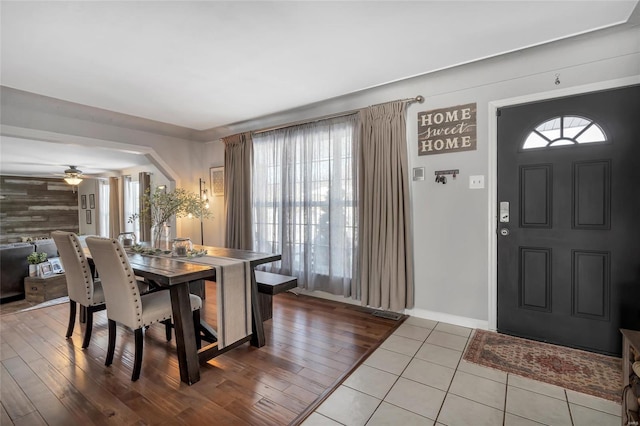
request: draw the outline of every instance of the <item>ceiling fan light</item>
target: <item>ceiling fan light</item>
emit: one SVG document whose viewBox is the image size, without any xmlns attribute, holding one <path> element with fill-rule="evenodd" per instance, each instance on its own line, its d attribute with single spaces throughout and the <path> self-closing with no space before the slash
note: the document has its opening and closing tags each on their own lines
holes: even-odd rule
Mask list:
<svg viewBox="0 0 640 426">
<path fill-rule="evenodd" d="M 84 180 L 78 177 L 66 177 L 64 179 L 67 184 L 75 186 L 79 185 L 79 184 Z"/>
</svg>

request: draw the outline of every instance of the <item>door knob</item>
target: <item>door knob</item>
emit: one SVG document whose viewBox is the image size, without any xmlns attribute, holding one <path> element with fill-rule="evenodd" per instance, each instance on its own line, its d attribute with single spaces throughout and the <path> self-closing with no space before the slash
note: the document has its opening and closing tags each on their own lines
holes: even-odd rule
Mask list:
<svg viewBox="0 0 640 426">
<path fill-rule="evenodd" d="M 500 234 L 503 236 L 508 236 L 510 232 L 509 229 L 505 228 L 504 228 L 500 230 Z"/>
</svg>

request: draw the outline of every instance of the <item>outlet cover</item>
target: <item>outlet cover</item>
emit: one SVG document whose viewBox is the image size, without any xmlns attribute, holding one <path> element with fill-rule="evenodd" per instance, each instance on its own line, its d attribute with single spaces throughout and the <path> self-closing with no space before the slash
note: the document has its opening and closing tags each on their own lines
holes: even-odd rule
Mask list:
<svg viewBox="0 0 640 426">
<path fill-rule="evenodd" d="M 469 179 L 469 188 L 472 189 L 483 189 L 485 185 L 484 184 L 484 175 L 476 175 L 474 176 L 470 176 Z"/>
</svg>

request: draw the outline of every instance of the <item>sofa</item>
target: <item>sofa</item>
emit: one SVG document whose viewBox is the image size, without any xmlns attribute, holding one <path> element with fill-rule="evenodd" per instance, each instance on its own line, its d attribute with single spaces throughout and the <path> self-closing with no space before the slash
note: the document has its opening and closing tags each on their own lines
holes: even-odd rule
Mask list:
<svg viewBox="0 0 640 426">
<path fill-rule="evenodd" d="M 0 246 L 0 303 L 4 303 L 16 300 L 23 299 L 25 296 L 23 281 L 25 277 L 29 275 L 29 269 L 27 260 L 27 256 L 35 251 L 35 246 L 30 243 L 9 243 Z"/>
<path fill-rule="evenodd" d="M 29 275 L 29 265 L 27 260 L 27 256 L 35 251 L 46 252 L 49 258 L 58 256 L 57 250 L 55 243 L 52 239 L 45 239 L 31 242 L 21 243 L 10 243 L 0 245 L 0 304 L 23 299 L 25 298 L 24 282 L 24 278 Z"/>
<path fill-rule="evenodd" d="M 43 252 L 47 253 L 48 258 L 58 257 L 58 253 L 57 248 L 53 239 L 42 239 L 40 240 L 36 240 L 31 243 L 35 245 L 35 251 L 39 252 Z"/>
</svg>

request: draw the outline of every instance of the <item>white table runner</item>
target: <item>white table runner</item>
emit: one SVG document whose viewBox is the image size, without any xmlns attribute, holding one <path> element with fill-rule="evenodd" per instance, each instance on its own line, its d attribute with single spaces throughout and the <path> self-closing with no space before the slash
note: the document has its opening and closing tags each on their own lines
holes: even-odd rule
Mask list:
<svg viewBox="0 0 640 426">
<path fill-rule="evenodd" d="M 216 270 L 217 298 L 217 320 L 218 348 L 221 349 L 244 338 L 252 333 L 251 310 L 251 274 L 250 263 L 242 260 L 210 256 L 204 256 L 187 259 L 174 259 L 213 266 Z"/>
</svg>

